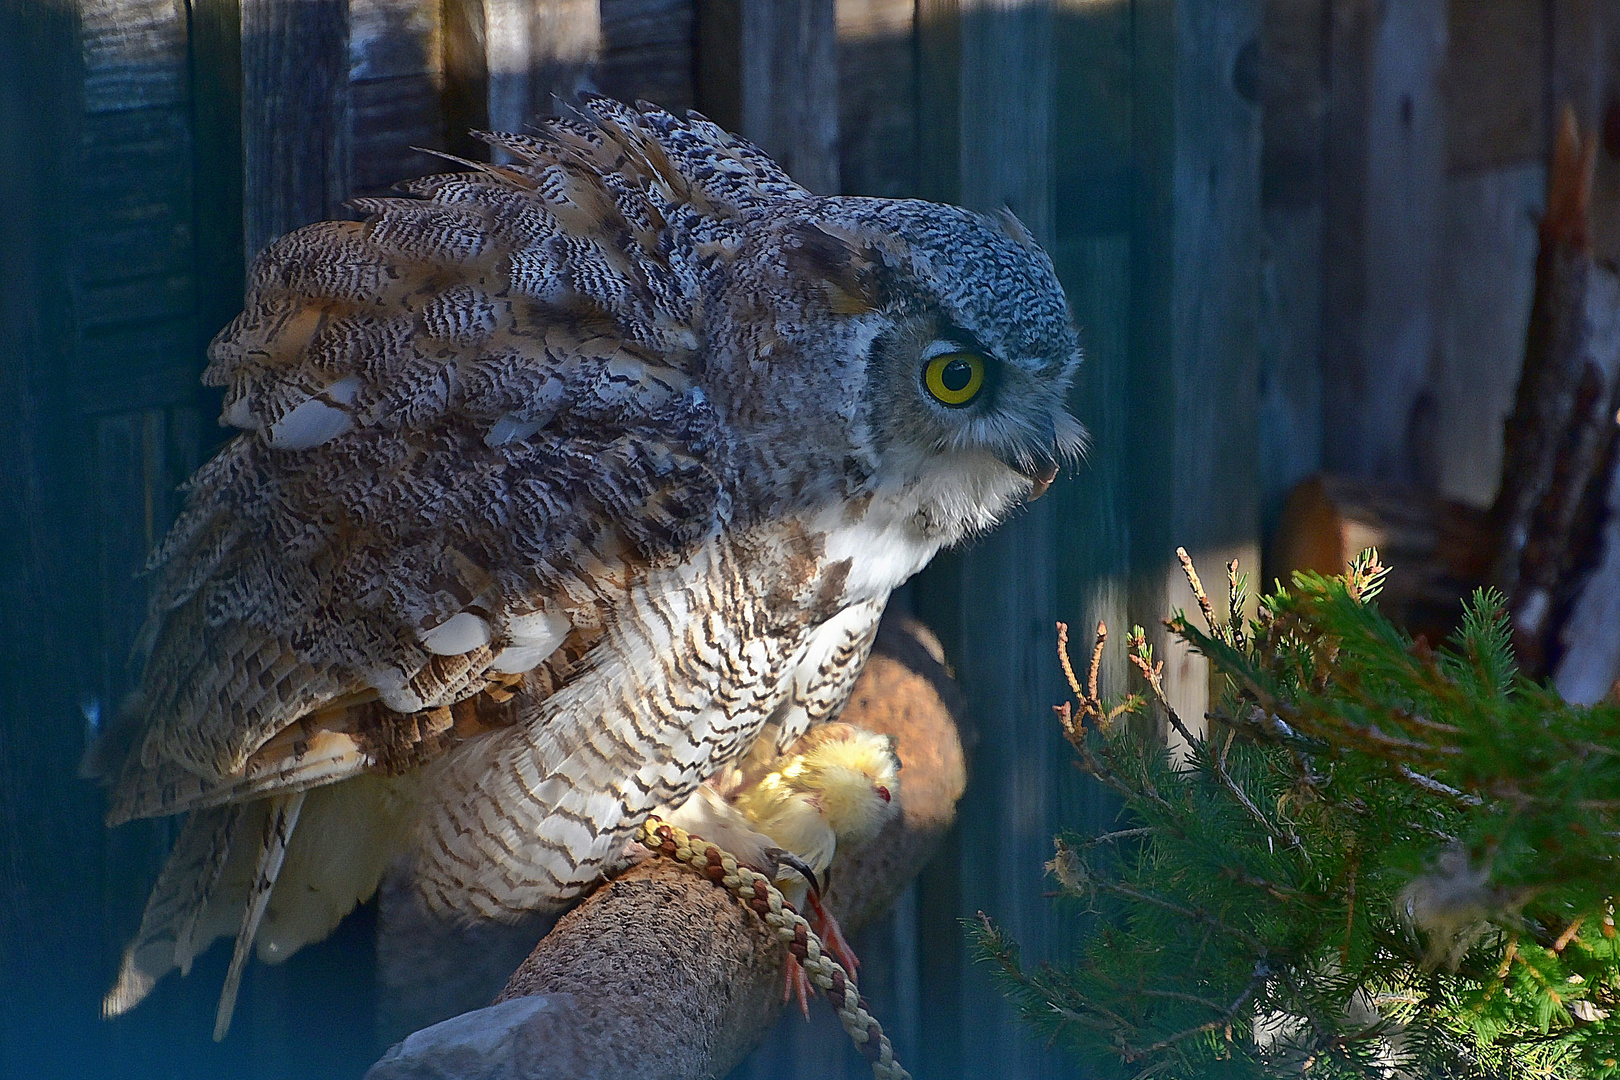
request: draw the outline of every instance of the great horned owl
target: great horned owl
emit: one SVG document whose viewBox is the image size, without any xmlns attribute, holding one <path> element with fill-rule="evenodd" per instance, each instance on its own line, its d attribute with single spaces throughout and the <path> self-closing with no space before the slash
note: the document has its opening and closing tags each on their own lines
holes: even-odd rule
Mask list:
<svg viewBox="0 0 1620 1080">
<path fill-rule="evenodd" d="M 119 1015 L 221 934 L 238 941 L 215 1035 L 223 1033 L 249 946 L 271 961 L 327 934 L 403 852 L 432 911 L 472 919 L 509 919 L 564 904 L 596 881 L 652 808 L 683 801 L 705 777 L 741 757 L 767 724 L 782 747 L 840 710 L 865 659 L 887 596 L 943 547 L 986 528 L 1047 484 L 1084 437 L 1064 404 L 1080 351 L 1054 267 L 1010 214 L 992 218 L 925 202 L 811 196 L 755 147 L 703 119 L 596 98 L 527 136 L 487 135 L 512 161 L 414 181 L 400 198 L 358 200 L 366 220 L 322 222 L 281 238 L 255 261 L 243 313 L 213 342 L 205 382 L 226 388 L 223 422 L 241 432 L 191 479 L 186 507 L 154 558 L 143 680 L 91 765 L 111 782 L 108 822 L 191 811 L 103 1009 Z"/>
</svg>

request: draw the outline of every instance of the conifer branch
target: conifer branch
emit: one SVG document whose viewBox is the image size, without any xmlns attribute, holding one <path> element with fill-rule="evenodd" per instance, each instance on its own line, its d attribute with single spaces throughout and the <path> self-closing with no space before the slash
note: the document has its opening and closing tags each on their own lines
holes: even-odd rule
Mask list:
<svg viewBox="0 0 1620 1080">
<path fill-rule="evenodd" d="M 1100 683 L 1107 628 L 1099 625 L 1082 679 L 1068 659 L 1066 628 L 1059 627 L 1060 663 L 1074 698 L 1055 713 L 1081 767 L 1124 799 L 1118 828 L 1060 844 L 1048 869 L 1092 919 L 1073 966 L 1024 971 L 1014 944 L 985 920 L 974 934 L 1029 1023 L 1079 1054 L 1098 1078 L 1193 1077 L 1214 1071 L 1256 1077 L 1386 1078 L 1393 1054 L 1412 1075 L 1535 1075 L 1567 1080 L 1620 1077 L 1620 933 L 1614 925 L 1612 876 L 1620 845 L 1620 707 L 1575 707 L 1516 677 L 1503 599 L 1476 592 L 1453 639 L 1438 647 L 1403 636 L 1373 606 L 1387 570 L 1370 550 L 1335 578 L 1305 574 L 1261 597 L 1250 621 L 1244 576 L 1228 563 L 1225 619 L 1220 623 L 1191 561 L 1180 553 L 1204 626 L 1177 614 L 1166 627 L 1206 659 L 1225 692 L 1207 713 L 1215 737 L 1195 737 L 1171 705 L 1163 667 L 1137 626 L 1125 640 L 1126 657 L 1146 692 L 1108 706 Z M 1159 734 L 1115 719 L 1153 701 L 1191 751 L 1173 761 Z"/>
</svg>

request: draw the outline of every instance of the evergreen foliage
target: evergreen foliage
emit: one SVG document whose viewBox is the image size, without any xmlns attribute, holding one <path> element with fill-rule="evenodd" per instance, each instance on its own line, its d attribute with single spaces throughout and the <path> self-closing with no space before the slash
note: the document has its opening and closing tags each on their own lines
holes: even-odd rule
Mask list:
<svg viewBox="0 0 1620 1080">
<path fill-rule="evenodd" d="M 1183 555 L 1207 628 L 1176 614 L 1168 628 L 1207 657 L 1225 693 L 1210 714 L 1209 739 L 1192 738 L 1164 698 L 1160 668 L 1138 627 L 1126 643 L 1147 693 L 1105 705 L 1095 684 L 1107 629 L 1100 628 L 1085 686 L 1069 665 L 1062 626 L 1059 651 L 1077 701 L 1058 707 L 1058 717 L 1083 769 L 1123 797 L 1119 828 L 1103 836 L 1061 836 L 1048 871 L 1087 933 L 1068 965 L 1025 967 L 1011 941 L 985 916 L 972 928 L 980 951 L 1032 1026 L 1078 1056 L 1095 1077 L 1608 1077 L 1620 1074 L 1620 946 L 1612 914 L 1620 852 L 1620 708 L 1573 706 L 1515 674 L 1502 597 L 1475 593 L 1459 631 L 1439 651 L 1400 632 L 1371 603 L 1384 571 L 1369 551 L 1338 578 L 1301 574 L 1260 601 L 1258 618 L 1243 620 L 1243 580 L 1229 567 L 1229 614 L 1218 618 Z M 1144 714 L 1158 708 L 1191 746 L 1177 761 Z"/>
</svg>

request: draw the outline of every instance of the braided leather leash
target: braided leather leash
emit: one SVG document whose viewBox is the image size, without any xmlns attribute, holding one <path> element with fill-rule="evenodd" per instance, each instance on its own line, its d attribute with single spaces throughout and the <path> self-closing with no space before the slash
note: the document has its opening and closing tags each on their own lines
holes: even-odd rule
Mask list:
<svg viewBox="0 0 1620 1080">
<path fill-rule="evenodd" d="M 869 1013 L 853 976 L 826 952 L 820 939 L 766 876 L 738 863 L 734 856 L 662 819 L 653 816 L 644 822 L 637 839 L 650 850 L 673 858 L 724 887 L 761 918 L 800 963 L 813 986 L 821 990 L 833 1006 L 846 1032 L 870 1064 L 876 1080 L 911 1080 L 911 1076 L 894 1057 L 892 1045 L 876 1019 Z"/>
</svg>

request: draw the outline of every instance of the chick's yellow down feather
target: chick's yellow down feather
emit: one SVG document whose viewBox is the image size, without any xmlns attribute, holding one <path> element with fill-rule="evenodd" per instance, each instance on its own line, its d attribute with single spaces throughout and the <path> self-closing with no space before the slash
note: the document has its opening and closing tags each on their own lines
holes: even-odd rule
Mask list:
<svg viewBox="0 0 1620 1080">
<path fill-rule="evenodd" d="M 858 845 L 872 838 L 898 811 L 900 763 L 891 738 L 842 722 L 818 725 L 792 746 L 760 779 L 735 793 L 735 806 L 752 825 L 776 845 L 800 858 L 822 880 L 840 846 Z M 790 881 L 784 891 L 792 902 L 802 904 L 806 883 Z M 793 875 L 790 869 L 778 877 Z"/>
<path fill-rule="evenodd" d="M 763 750 L 771 741 L 762 738 L 744 765 L 706 783 L 684 804 L 666 815 L 675 824 L 722 847 L 750 866 L 772 874 L 789 902 L 802 907 L 809 887 L 799 867 L 810 869 L 821 883 L 840 846 L 859 845 L 872 837 L 899 811 L 899 762 L 892 739 L 843 722 L 818 724 L 780 755 Z"/>
</svg>

